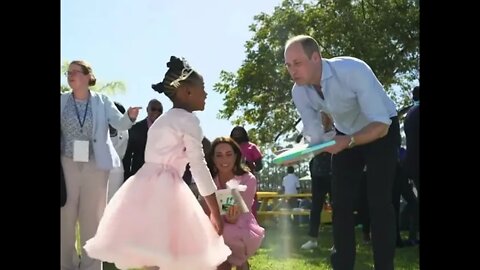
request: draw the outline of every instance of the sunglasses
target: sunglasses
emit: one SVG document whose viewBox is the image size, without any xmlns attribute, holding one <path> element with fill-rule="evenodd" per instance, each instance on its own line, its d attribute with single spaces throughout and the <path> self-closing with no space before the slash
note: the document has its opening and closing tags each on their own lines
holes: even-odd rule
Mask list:
<svg viewBox="0 0 480 270">
<path fill-rule="evenodd" d="M 80 73 L 85 75 L 82 71 L 74 70 L 72 71 L 68 71 L 63 74 L 67 77 L 69 76 L 73 76 Z"/>
<path fill-rule="evenodd" d="M 160 108 L 155 108 L 151 107 L 153 108 L 149 108 L 149 111 L 153 111 L 162 112 L 162 109 Z"/>
</svg>

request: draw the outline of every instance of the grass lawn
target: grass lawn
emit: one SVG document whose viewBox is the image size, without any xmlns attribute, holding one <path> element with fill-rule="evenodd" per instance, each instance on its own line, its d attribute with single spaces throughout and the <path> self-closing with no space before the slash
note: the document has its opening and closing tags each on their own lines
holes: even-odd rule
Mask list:
<svg viewBox="0 0 480 270">
<path fill-rule="evenodd" d="M 289 222 L 282 221 L 277 224 L 266 225 L 266 236 L 261 248 L 254 257 L 249 260 L 251 265 L 251 270 L 324 270 L 331 269 L 329 261 L 330 250 L 333 242 L 331 229 L 331 225 L 322 225 L 320 229 L 319 247 L 312 250 L 301 250 L 300 246 L 308 240 L 308 225 L 294 225 Z M 410 270 L 419 269 L 419 251 L 418 246 L 412 247 L 397 248 L 395 258 L 395 270 Z M 360 270 L 373 269 L 373 256 L 370 245 L 361 244 L 361 229 L 357 227 L 357 252 L 355 270 Z M 116 268 L 111 264 L 105 263 L 104 270 L 115 270 Z"/>
<path fill-rule="evenodd" d="M 316 249 L 310 250 L 303 250 L 299 247 L 309 239 L 307 235 L 308 229 L 308 225 L 293 225 L 289 223 L 282 222 L 274 227 L 267 227 L 266 237 L 263 242 L 262 247 L 255 256 L 250 259 L 252 270 L 279 270 L 283 269 L 288 270 L 321 270 L 332 269 L 330 265 L 330 249 L 333 245 L 331 225 L 322 225 L 320 229 L 319 245 Z M 414 247 L 397 248 L 395 258 L 395 270 L 408 270 L 419 269 L 419 251 L 418 246 Z M 371 250 L 371 245 L 366 245 L 361 243 L 362 235 L 361 228 L 357 228 L 357 252 L 355 270 L 373 269 L 373 254 Z"/>
</svg>

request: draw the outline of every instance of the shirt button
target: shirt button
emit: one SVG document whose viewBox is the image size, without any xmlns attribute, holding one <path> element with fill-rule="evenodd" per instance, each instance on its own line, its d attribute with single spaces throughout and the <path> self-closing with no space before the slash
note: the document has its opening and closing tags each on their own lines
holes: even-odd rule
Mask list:
<svg viewBox="0 0 480 270">
<path fill-rule="evenodd" d="M 93 141 L 95 144 L 96 140 L 96 139 L 94 139 Z"/>
</svg>

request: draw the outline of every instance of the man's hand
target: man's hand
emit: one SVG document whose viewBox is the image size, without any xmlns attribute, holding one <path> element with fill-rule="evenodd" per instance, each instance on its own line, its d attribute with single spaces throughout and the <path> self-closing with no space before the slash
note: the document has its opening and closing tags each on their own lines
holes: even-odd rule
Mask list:
<svg viewBox="0 0 480 270">
<path fill-rule="evenodd" d="M 348 148 L 348 144 L 349 146 L 351 136 L 345 135 L 336 135 L 334 138 L 334 139 L 336 143 L 333 145 L 324 149 L 325 152 L 328 152 L 332 154 L 336 154 L 342 151 L 347 148 Z"/>
</svg>

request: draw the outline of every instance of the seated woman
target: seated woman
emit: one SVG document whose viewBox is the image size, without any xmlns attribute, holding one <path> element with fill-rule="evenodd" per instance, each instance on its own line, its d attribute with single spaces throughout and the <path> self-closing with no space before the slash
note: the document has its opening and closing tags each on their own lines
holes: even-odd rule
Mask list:
<svg viewBox="0 0 480 270">
<path fill-rule="evenodd" d="M 254 255 L 260 246 L 264 237 L 264 228 L 260 227 L 255 218 L 251 212 L 241 213 L 238 207 L 232 206 L 224 216 L 225 225 L 223 235 L 225 243 L 232 251 L 226 262 L 219 266 L 217 270 L 230 270 L 234 265 L 240 270 L 249 270 L 248 258 Z M 213 178 L 219 190 L 227 188 L 226 183 L 233 178 L 240 182 L 238 184 L 248 186 L 244 192 L 240 192 L 245 203 L 248 209 L 251 209 L 256 191 L 257 182 L 255 177 L 241 161 L 241 150 L 237 143 L 229 137 L 219 137 L 213 141 L 211 149 L 206 155 L 207 163 Z"/>
</svg>

